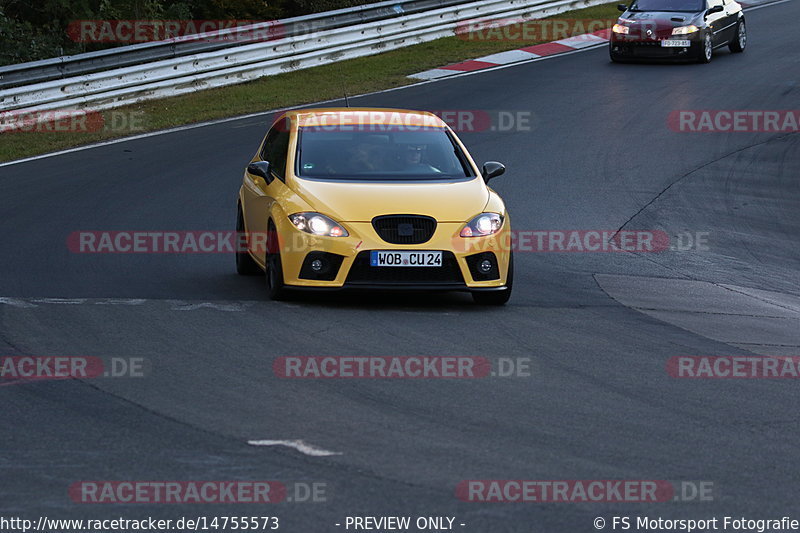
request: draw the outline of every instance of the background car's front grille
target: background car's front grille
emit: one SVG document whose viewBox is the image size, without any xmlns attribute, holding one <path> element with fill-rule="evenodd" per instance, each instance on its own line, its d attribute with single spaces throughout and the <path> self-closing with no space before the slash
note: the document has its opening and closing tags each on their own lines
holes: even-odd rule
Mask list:
<svg viewBox="0 0 800 533">
<path fill-rule="evenodd" d="M 422 244 L 430 240 L 435 231 L 437 223 L 435 219 L 431 217 L 419 215 L 387 215 L 373 218 L 372 223 L 373 227 L 379 236 L 386 242 L 393 244 Z"/>
<path fill-rule="evenodd" d="M 379 285 L 464 285 L 464 280 L 456 258 L 452 252 L 442 251 L 442 267 L 374 267 L 370 265 L 370 251 L 362 251 L 356 257 L 349 271 L 346 283 L 352 285 L 368 285 L 372 284 Z"/>
<path fill-rule="evenodd" d="M 618 42 L 614 43 L 613 48 L 614 52 L 636 58 L 668 58 L 685 57 L 693 51 L 690 45 L 688 53 L 684 47 L 662 47 L 658 40 L 653 42 Z"/>
</svg>

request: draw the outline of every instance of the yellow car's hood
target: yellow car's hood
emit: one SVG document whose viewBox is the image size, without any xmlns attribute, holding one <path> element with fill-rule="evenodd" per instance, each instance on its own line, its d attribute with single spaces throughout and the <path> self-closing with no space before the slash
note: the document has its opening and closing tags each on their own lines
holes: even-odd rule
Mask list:
<svg viewBox="0 0 800 533">
<path fill-rule="evenodd" d="M 340 222 L 370 222 L 374 216 L 393 214 L 415 214 L 431 216 L 441 222 L 464 222 L 482 211 L 489 199 L 489 191 L 479 177 L 468 181 L 446 182 L 401 182 L 397 183 L 344 181 L 323 181 L 299 179 L 293 180 L 292 187 L 298 195 L 310 205 L 314 211 L 322 212 Z"/>
</svg>

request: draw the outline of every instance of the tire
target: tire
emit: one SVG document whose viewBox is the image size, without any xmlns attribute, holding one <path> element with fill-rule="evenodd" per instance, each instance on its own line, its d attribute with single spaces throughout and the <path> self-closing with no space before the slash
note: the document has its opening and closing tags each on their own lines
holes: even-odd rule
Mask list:
<svg viewBox="0 0 800 533">
<path fill-rule="evenodd" d="M 746 27 L 745 20 L 741 19 L 737 25 L 736 30 L 736 34 L 733 39 L 729 44 L 729 48 L 731 52 L 736 53 L 741 53 L 745 50 L 747 39 Z"/>
<path fill-rule="evenodd" d="M 285 300 L 287 291 L 285 287 L 282 269 L 282 265 L 277 237 L 277 232 L 273 222 L 268 223 L 265 277 L 269 298 L 274 301 L 280 301 Z"/>
<path fill-rule="evenodd" d="M 713 55 L 713 45 L 712 36 L 710 32 L 706 33 L 701 42 L 698 52 L 698 57 L 697 59 L 699 63 L 710 63 Z"/>
<path fill-rule="evenodd" d="M 611 47 L 609 47 L 609 53 L 610 61 L 614 63 L 620 63 L 624 62 L 622 57 L 617 54 L 614 53 L 611 49 Z"/>
<path fill-rule="evenodd" d="M 241 206 L 240 203 L 237 207 L 237 214 L 236 229 L 237 237 L 236 241 L 237 245 L 237 250 L 235 254 L 237 273 L 241 275 L 252 275 L 261 274 L 262 270 L 250 255 L 247 250 L 241 251 L 238 249 L 239 235 L 245 232 L 244 220 Z"/>
<path fill-rule="evenodd" d="M 506 288 L 500 291 L 478 292 L 472 292 L 473 300 L 476 304 L 490 306 L 501 306 L 506 304 L 509 300 L 511 295 L 513 284 L 514 269 L 513 254 L 511 254 L 509 258 L 509 264 L 506 284 Z"/>
</svg>

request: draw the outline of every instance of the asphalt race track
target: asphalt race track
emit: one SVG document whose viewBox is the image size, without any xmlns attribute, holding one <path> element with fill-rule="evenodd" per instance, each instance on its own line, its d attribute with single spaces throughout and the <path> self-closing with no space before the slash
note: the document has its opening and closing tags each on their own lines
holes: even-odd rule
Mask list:
<svg viewBox="0 0 800 533">
<path fill-rule="evenodd" d="M 147 377 L 0 383 L 0 515 L 61 518 L 221 516 L 279 516 L 283 532 L 344 531 L 344 517 L 358 515 L 454 516 L 461 532 L 595 532 L 594 517 L 635 516 L 681 519 L 720 517 L 779 518 L 800 511 L 796 481 L 800 478 L 798 381 L 790 379 L 674 379 L 665 371 L 673 356 L 800 355 L 800 135 L 771 132 L 692 133 L 671 131 L 666 118 L 675 110 L 788 110 L 800 102 L 800 56 L 796 51 L 800 3 L 792 1 L 748 12 L 749 46 L 742 56 L 719 50 L 709 65 L 611 65 L 606 48 L 351 99 L 351 105 L 432 109 L 532 111 L 532 130 L 459 133 L 477 161 L 499 160 L 510 169 L 492 185 L 505 198 L 516 230 L 662 230 L 672 237 L 704 234 L 704 247 L 655 253 L 516 253 L 515 292 L 506 308 L 480 308 L 464 294 L 304 294 L 287 303 L 268 302 L 262 279 L 237 276 L 231 254 L 78 254 L 68 251 L 66 237 L 77 230 L 228 230 L 234 227 L 236 194 L 244 166 L 266 130 L 268 117 L 252 117 L 103 146 L 0 168 L 0 355 L 74 355 L 146 359 Z M 294 355 L 464 355 L 531 359 L 532 377 L 461 380 L 296 380 L 276 378 L 271 366 L 276 357 Z M 270 480 L 326 483 L 326 501 L 252 505 L 78 504 L 69 499 L 68 486 L 81 480 Z M 712 481 L 712 499 L 653 503 L 484 503 L 459 501 L 454 492 L 460 481 L 474 479 Z M 287 446 L 251 446 L 249 440 L 299 440 L 337 455 L 309 456 Z"/>
</svg>

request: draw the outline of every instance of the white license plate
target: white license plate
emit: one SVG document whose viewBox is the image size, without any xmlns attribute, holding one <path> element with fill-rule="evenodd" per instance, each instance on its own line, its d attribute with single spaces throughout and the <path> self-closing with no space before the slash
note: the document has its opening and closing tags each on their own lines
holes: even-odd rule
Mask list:
<svg viewBox="0 0 800 533">
<path fill-rule="evenodd" d="M 371 251 L 370 260 L 371 266 L 376 267 L 442 267 L 442 251 Z"/>
<path fill-rule="evenodd" d="M 689 40 L 664 40 L 660 42 L 662 47 L 690 47 L 691 44 Z"/>
</svg>

